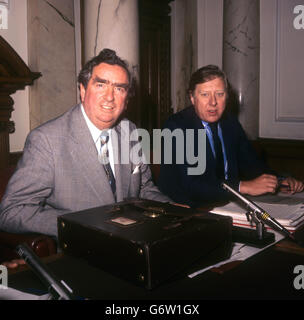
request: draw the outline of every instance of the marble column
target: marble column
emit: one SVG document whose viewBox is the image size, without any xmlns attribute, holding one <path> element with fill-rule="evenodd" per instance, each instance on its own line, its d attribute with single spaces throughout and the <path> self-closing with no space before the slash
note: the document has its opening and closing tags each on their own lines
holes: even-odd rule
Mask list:
<svg viewBox="0 0 304 320">
<path fill-rule="evenodd" d="M 223 49 L 223 68 L 227 74 L 230 83 L 235 92 L 235 101 L 238 105 L 239 119 L 250 139 L 257 139 L 259 132 L 259 0 L 224 0 L 224 27 L 223 40 L 224 44 Z"/>
<path fill-rule="evenodd" d="M 102 49 L 107 48 L 115 50 L 120 57 L 128 61 L 130 69 L 136 79 L 139 80 L 139 30 L 138 7 L 137 0 L 90 0 L 84 2 L 84 61 L 88 60 L 99 53 Z"/>
<path fill-rule="evenodd" d="M 30 89 L 29 93 L 30 111 L 30 125 L 31 129 L 47 121 L 60 115 L 77 103 L 77 84 L 75 54 L 75 36 L 74 13 L 74 4 L 73 0 L 28 0 L 28 44 L 29 52 L 28 61 L 29 67 L 33 70 L 41 72 L 42 76 Z"/>
<path fill-rule="evenodd" d="M 178 112 L 191 104 L 188 93 L 188 89 L 189 81 L 193 72 L 199 67 L 198 64 L 198 40 L 197 42 L 198 34 L 197 25 L 198 21 L 197 17 L 201 15 L 201 13 L 197 13 L 198 7 L 197 1 L 192 1 L 176 0 L 170 3 L 172 12 L 171 13 L 171 47 L 172 73 L 171 77 L 172 85 L 172 105 L 174 112 Z"/>
</svg>

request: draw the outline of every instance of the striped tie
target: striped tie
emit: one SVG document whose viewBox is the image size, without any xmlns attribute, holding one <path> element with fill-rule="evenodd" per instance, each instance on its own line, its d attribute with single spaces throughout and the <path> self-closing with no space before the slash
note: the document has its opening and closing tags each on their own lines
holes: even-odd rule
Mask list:
<svg viewBox="0 0 304 320">
<path fill-rule="evenodd" d="M 115 179 L 111 166 L 109 162 L 109 153 L 107 144 L 109 140 L 109 136 L 107 132 L 103 131 L 100 136 L 101 146 L 100 158 L 103 165 L 105 171 L 115 199 L 116 201 L 116 183 Z"/>
</svg>

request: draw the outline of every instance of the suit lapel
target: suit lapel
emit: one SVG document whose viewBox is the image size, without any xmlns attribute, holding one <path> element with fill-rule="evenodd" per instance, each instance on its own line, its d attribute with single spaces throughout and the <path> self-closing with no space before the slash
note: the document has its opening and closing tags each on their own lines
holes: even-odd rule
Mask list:
<svg viewBox="0 0 304 320">
<path fill-rule="evenodd" d="M 98 154 L 93 139 L 81 111 L 80 104 L 72 111 L 70 122 L 69 120 L 69 126 L 71 138 L 71 154 L 80 170 L 77 174 L 82 174 L 98 198 L 104 200 L 100 203 L 113 203 L 115 200 L 109 183 L 104 183 L 108 181 L 106 174 L 102 166 L 98 160 Z"/>
<path fill-rule="evenodd" d="M 196 134 L 198 133 L 198 129 L 204 129 L 204 127 L 201 120 L 197 115 L 195 111 L 193 106 L 191 106 L 185 113 L 185 117 L 187 125 L 187 128 L 191 128 L 195 129 Z M 208 137 L 206 137 L 206 170 L 208 170 L 208 168 L 215 168 L 215 163 L 213 154 L 211 146 Z"/>
<path fill-rule="evenodd" d="M 122 146 L 130 148 L 130 143 L 129 139 L 130 135 L 129 128 L 129 122 L 122 120 L 112 131 L 112 136 L 113 150 L 116 158 L 115 161 L 115 169 L 116 189 L 117 201 L 121 201 L 128 196 L 128 194 L 131 172 L 131 165 L 130 160 L 126 163 L 122 163 L 122 152 L 127 152 L 121 148 Z M 128 156 L 130 155 L 130 151 L 128 151 Z M 126 156 L 126 154 L 123 155 Z"/>
</svg>

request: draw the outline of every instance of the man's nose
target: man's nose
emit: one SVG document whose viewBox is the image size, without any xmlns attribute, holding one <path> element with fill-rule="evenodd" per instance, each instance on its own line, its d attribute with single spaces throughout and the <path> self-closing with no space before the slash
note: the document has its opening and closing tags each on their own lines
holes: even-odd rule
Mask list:
<svg viewBox="0 0 304 320">
<path fill-rule="evenodd" d="M 215 94 L 212 94 L 211 93 L 210 98 L 209 104 L 213 106 L 216 106 L 217 104 L 217 102 Z"/>
<path fill-rule="evenodd" d="M 108 85 L 105 92 L 104 97 L 107 101 L 111 101 L 114 100 L 114 89 L 112 85 Z"/>
</svg>

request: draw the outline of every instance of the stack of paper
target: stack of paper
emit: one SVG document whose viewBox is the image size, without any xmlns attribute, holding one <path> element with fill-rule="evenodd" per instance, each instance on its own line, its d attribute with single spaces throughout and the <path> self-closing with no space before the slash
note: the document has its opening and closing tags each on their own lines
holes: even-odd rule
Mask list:
<svg viewBox="0 0 304 320">
<path fill-rule="evenodd" d="M 287 196 L 285 195 L 265 195 L 267 196 L 251 197 L 247 197 L 247 198 L 266 211 L 269 215 L 275 219 L 288 230 L 292 233 L 294 231 L 304 224 L 304 199 L 296 195 Z M 246 207 L 243 203 L 238 200 L 231 202 L 224 206 L 214 208 L 211 212 L 218 214 L 231 216 L 233 219 L 233 224 L 238 226 L 249 227 L 253 227 L 247 219 L 246 212 L 248 211 Z"/>
</svg>

